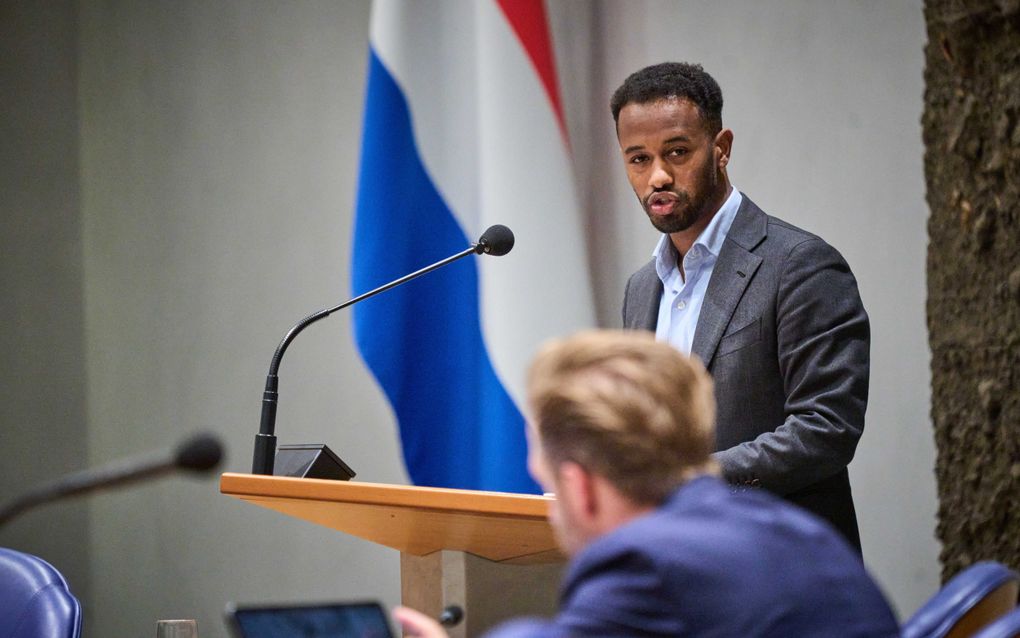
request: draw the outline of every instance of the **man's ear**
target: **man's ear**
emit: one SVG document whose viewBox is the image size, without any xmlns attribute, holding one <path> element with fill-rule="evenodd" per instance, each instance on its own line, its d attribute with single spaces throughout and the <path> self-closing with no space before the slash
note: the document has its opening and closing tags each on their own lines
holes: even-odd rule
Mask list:
<svg viewBox="0 0 1020 638">
<path fill-rule="evenodd" d="M 576 520 L 586 522 L 592 519 L 598 514 L 599 506 L 594 483 L 594 476 L 578 463 L 571 461 L 565 461 L 560 464 L 558 472 L 559 485 L 558 486 L 557 495 L 567 492 L 562 501 L 570 507 Z"/>
<path fill-rule="evenodd" d="M 733 137 L 733 132 L 729 129 L 723 129 L 717 134 L 713 143 L 717 165 L 721 168 L 725 168 L 728 163 L 732 149 Z"/>
</svg>

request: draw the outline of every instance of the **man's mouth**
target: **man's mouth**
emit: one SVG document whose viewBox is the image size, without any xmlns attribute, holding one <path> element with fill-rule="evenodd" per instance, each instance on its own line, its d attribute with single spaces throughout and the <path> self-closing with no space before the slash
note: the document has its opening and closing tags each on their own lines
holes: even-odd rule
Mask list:
<svg viewBox="0 0 1020 638">
<path fill-rule="evenodd" d="M 646 199 L 648 211 L 656 215 L 666 215 L 671 214 L 679 202 L 679 198 L 675 193 L 669 192 L 655 192 Z"/>
</svg>

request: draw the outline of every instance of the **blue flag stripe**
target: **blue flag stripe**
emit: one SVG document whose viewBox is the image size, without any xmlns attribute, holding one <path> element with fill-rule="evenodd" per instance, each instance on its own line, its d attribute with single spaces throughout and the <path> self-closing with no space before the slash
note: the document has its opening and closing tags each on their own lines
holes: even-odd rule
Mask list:
<svg viewBox="0 0 1020 638">
<path fill-rule="evenodd" d="M 387 396 L 399 421 L 404 458 L 410 478 L 416 485 L 537 493 L 538 487 L 527 475 L 523 417 L 496 376 L 486 349 L 480 324 L 478 272 L 474 257 L 469 257 L 355 306 L 354 313 L 355 340 L 362 356 Z M 430 179 L 417 150 L 407 99 L 374 51 L 370 50 L 353 251 L 352 288 L 358 294 L 466 248 L 470 242 Z"/>
</svg>

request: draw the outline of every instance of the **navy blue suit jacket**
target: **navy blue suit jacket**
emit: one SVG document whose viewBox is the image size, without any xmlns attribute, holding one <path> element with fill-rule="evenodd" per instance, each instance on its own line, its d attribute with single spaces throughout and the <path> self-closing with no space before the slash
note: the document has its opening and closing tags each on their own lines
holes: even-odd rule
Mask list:
<svg viewBox="0 0 1020 638">
<path fill-rule="evenodd" d="M 705 476 L 695 479 L 679 489 L 662 507 L 621 527 L 591 543 L 572 559 L 562 586 L 560 611 L 556 619 L 515 621 L 499 627 L 489 636 L 503 638 L 531 636 L 656 636 L 782 637 L 829 636 L 844 638 L 899 635 L 897 622 L 883 595 L 866 572 L 860 558 L 829 524 L 761 490 L 732 488 L 719 479 Z"/>
</svg>

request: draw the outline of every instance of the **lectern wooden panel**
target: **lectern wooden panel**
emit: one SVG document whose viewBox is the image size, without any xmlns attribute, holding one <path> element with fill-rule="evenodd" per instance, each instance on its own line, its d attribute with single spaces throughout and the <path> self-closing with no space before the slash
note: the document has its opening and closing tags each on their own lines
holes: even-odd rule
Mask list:
<svg viewBox="0 0 1020 638">
<path fill-rule="evenodd" d="M 502 618 L 520 613 L 548 613 L 554 608 L 557 577 L 562 559 L 547 519 L 548 497 L 488 492 L 226 473 L 221 476 L 220 492 L 310 522 L 316 523 L 401 551 L 402 596 L 405 603 L 437 615 L 445 605 L 457 604 L 465 607 L 465 622 L 450 635 L 474 635 Z M 497 618 L 481 608 L 493 606 L 477 602 L 469 606 L 469 598 L 478 601 L 499 597 Z M 508 592 L 521 591 L 521 600 L 505 605 Z M 456 553 L 463 552 L 487 559 L 483 561 Z"/>
</svg>

